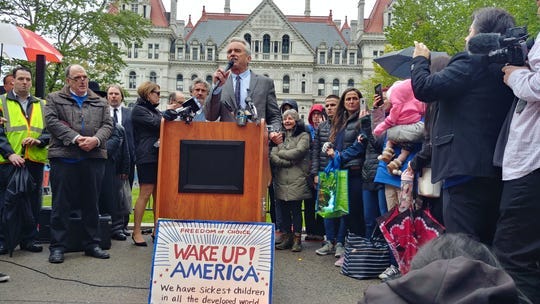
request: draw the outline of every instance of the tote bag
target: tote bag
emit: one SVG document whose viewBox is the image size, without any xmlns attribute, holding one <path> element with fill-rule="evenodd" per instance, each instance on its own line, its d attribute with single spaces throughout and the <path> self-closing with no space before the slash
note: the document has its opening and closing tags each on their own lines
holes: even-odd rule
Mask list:
<svg viewBox="0 0 540 304">
<path fill-rule="evenodd" d="M 432 198 L 436 198 L 440 197 L 441 190 L 442 186 L 442 182 L 440 181 L 434 184 L 431 183 L 432 169 L 430 168 L 422 168 L 422 175 L 418 177 L 417 181 L 418 185 L 418 194 L 422 196 Z"/>
<path fill-rule="evenodd" d="M 347 276 L 357 279 L 366 279 L 377 278 L 379 274 L 383 272 L 390 264 L 390 254 L 388 246 L 385 240 L 377 237 L 366 238 L 349 232 L 346 239 L 344 262 L 341 269 L 341 273 Z"/>
<path fill-rule="evenodd" d="M 316 211 L 322 218 L 335 218 L 340 217 L 349 213 L 348 184 L 348 170 L 333 170 L 328 172 L 319 172 L 319 181 L 317 190 Z"/>
</svg>

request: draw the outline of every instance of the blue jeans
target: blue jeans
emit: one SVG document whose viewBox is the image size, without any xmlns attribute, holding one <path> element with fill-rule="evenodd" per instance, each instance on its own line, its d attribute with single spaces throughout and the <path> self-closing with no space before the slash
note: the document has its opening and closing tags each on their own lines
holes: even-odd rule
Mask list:
<svg viewBox="0 0 540 304">
<path fill-rule="evenodd" d="M 334 218 L 324 219 L 325 232 L 326 236 L 326 240 L 330 242 L 339 242 L 345 245 L 345 235 L 346 231 L 345 218 L 344 216 L 338 218 Z M 337 227 L 337 233 L 336 230 L 336 225 Z"/>
<path fill-rule="evenodd" d="M 368 239 L 372 234 L 377 225 L 376 218 L 386 213 L 387 213 L 387 208 L 384 187 L 380 187 L 380 189 L 372 191 L 368 190 L 362 190 L 363 202 L 363 207 L 365 222 L 366 231 L 365 235 Z"/>
</svg>

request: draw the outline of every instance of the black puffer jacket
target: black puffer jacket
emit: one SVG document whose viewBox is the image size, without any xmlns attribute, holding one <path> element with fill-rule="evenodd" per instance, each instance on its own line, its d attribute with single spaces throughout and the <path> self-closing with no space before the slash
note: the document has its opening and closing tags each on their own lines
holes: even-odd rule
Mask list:
<svg viewBox="0 0 540 304">
<path fill-rule="evenodd" d="M 365 159 L 364 164 L 362 170 L 363 188 L 367 190 L 375 190 L 376 184 L 381 185 L 378 183 L 374 183 L 375 176 L 378 168 L 379 161 L 377 158 L 382 151 L 383 137 L 375 137 L 372 132 L 371 116 L 369 115 L 361 118 L 361 129 L 365 136 L 367 136 L 367 143 L 366 148 Z"/>
<path fill-rule="evenodd" d="M 159 140 L 161 120 L 162 114 L 150 102 L 138 97 L 137 103 L 133 109 L 132 112 L 133 134 L 134 138 L 136 160 L 136 164 L 152 163 L 158 161 L 158 149 L 154 144 Z"/>
<path fill-rule="evenodd" d="M 329 140 L 330 131 L 331 127 L 331 120 L 326 120 L 320 124 L 318 128 L 315 132 L 314 138 L 311 144 L 311 165 L 310 172 L 313 176 L 317 175 L 319 171 L 323 171 L 328 163 L 328 157 L 326 153 L 322 153 L 321 149 L 323 144 Z"/>
</svg>

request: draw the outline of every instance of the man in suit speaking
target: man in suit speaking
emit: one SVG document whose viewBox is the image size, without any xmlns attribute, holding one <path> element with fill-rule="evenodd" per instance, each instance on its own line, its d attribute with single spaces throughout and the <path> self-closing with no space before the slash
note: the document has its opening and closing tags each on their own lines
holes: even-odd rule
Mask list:
<svg viewBox="0 0 540 304">
<path fill-rule="evenodd" d="M 281 125 L 280 111 L 277 104 L 275 90 L 273 80 L 269 78 L 255 73 L 248 69 L 248 65 L 251 60 L 251 51 L 249 43 L 244 39 L 237 37 L 231 38 L 227 47 L 227 59 L 235 63 L 227 70 L 220 68 L 213 74 L 213 91 L 207 98 L 204 108 L 205 117 L 209 121 L 214 121 L 220 118 L 220 121 L 231 122 L 236 121 L 236 113 L 240 110 L 245 111 L 249 101 L 252 101 L 257 113 L 257 117 L 265 119 L 267 125 L 271 126 L 274 131 L 270 133 L 270 138 L 274 143 L 279 144 L 282 139 L 279 132 L 273 132 L 279 130 Z"/>
</svg>

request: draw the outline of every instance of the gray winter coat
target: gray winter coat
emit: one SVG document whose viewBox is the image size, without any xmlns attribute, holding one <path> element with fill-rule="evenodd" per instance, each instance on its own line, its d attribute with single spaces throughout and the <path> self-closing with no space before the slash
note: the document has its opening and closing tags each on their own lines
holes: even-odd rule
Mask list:
<svg viewBox="0 0 540 304">
<path fill-rule="evenodd" d="M 310 138 L 309 133 L 305 132 L 303 126 L 298 125 L 294 130 L 285 133 L 285 141 L 277 146 L 272 148 L 270 155 L 271 164 L 275 167 L 274 183 L 274 187 L 276 199 L 287 201 L 291 201 L 308 199 L 312 197 L 311 191 L 309 187 L 307 179 L 309 174 L 309 160 Z"/>
</svg>

